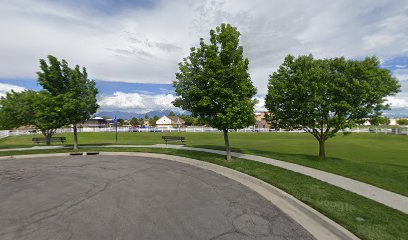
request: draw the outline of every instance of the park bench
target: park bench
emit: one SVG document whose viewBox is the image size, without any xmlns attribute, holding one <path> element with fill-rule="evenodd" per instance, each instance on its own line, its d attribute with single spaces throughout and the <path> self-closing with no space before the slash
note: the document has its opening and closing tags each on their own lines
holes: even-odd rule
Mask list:
<svg viewBox="0 0 408 240">
<path fill-rule="evenodd" d="M 65 143 L 66 141 L 66 137 L 52 137 L 48 140 L 51 142 L 58 142 Z M 38 144 L 40 143 L 44 143 L 48 141 L 47 140 L 46 138 L 32 138 L 32 141 Z"/>
<path fill-rule="evenodd" d="M 167 142 L 170 141 L 179 141 L 183 142 L 185 141 L 185 137 L 179 136 L 162 136 L 162 138 L 166 143 L 167 146 Z"/>
</svg>

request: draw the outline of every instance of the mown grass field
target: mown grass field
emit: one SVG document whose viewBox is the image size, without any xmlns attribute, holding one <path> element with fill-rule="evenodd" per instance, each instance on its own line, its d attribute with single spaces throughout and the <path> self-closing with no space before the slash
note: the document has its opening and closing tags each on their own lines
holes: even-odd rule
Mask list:
<svg viewBox="0 0 408 240">
<path fill-rule="evenodd" d="M 172 149 L 132 148 L 88 148 L 79 151 L 136 151 L 162 153 L 187 157 L 220 165 L 237 170 L 263 180 L 287 192 L 335 221 L 349 230 L 362 239 L 374 239 L 383 240 L 408 239 L 408 215 L 395 210 L 376 202 L 342 189 L 307 176 L 261 163 L 243 159 L 235 158 L 230 162 L 225 161 L 223 157 L 224 156 L 201 152 L 195 152 Z M 11 155 L 41 153 L 70 152 L 73 150 L 29 150 L 25 151 L 14 151 L 0 152 L 0 155 Z"/>
<path fill-rule="evenodd" d="M 310 134 L 302 133 L 241 133 L 231 132 L 230 136 L 231 144 L 234 151 L 269 157 L 303 165 L 338 174 L 378 186 L 382 188 L 408 196 L 408 136 L 376 134 L 353 134 L 345 136 L 341 134 L 327 141 L 326 148 L 327 159 L 321 159 L 317 158 L 318 146 L 316 141 Z M 153 144 L 162 143 L 161 135 L 175 135 L 186 136 L 186 146 L 211 148 L 216 149 L 224 149 L 222 133 L 150 133 L 127 132 L 118 134 L 118 144 Z M 79 140 L 81 145 L 102 145 L 115 144 L 115 133 L 79 133 Z M 0 148 L 23 147 L 30 147 L 36 145 L 31 142 L 32 135 L 27 136 L 17 136 L 0 139 Z M 64 134 L 67 138 L 67 145 L 71 145 L 73 138 L 72 134 Z"/>
</svg>

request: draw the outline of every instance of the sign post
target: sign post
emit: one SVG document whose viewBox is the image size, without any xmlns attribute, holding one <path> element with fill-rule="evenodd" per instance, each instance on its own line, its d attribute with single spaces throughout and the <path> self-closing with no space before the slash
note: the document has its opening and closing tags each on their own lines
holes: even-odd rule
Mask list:
<svg viewBox="0 0 408 240">
<path fill-rule="evenodd" d="M 117 143 L 117 138 L 118 140 L 117 131 L 117 123 L 118 123 L 116 115 L 115 116 L 114 121 L 116 136 L 116 145 Z"/>
</svg>

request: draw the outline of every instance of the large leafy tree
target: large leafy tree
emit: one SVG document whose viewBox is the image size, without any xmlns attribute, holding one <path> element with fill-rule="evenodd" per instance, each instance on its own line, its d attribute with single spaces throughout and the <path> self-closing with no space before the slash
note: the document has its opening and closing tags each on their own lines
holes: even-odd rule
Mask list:
<svg viewBox="0 0 408 240">
<path fill-rule="evenodd" d="M 243 57 L 243 47 L 239 45 L 240 32 L 229 24 L 222 24 L 215 29 L 210 31 L 210 42 L 206 43 L 204 39 L 200 39 L 200 46 L 196 48 L 191 48 L 190 55 L 179 64 L 179 68 L 180 72 L 176 73 L 177 81 L 174 81 L 173 85 L 178 98 L 173 102 L 175 106 L 191 112 L 195 117 L 199 117 L 204 120 L 209 125 L 223 131 L 227 155 L 227 160 L 231 160 L 231 153 L 229 139 L 228 135 L 229 129 L 237 129 L 246 127 L 254 123 L 254 106 L 256 101 L 251 98 L 256 94 L 256 90 L 252 83 L 248 70 L 249 60 Z"/>
<path fill-rule="evenodd" d="M 64 109 L 67 115 L 68 122 L 73 125 L 74 139 L 74 149 L 78 149 L 78 143 L 77 124 L 86 121 L 89 117 L 95 113 L 99 106 L 97 103 L 96 95 L 98 94 L 98 90 L 95 85 L 94 81 L 89 79 L 85 68 L 79 69 L 81 68 L 77 65 L 71 72 L 69 80 L 69 87 L 67 92 L 62 95 L 64 99 Z"/>
<path fill-rule="evenodd" d="M 78 149 L 78 143 L 77 124 L 83 122 L 96 112 L 98 106 L 96 98 L 98 91 L 93 80 L 88 79 L 86 68 L 81 68 L 77 65 L 72 69 L 70 68 L 65 60 L 59 61 L 56 57 L 49 55 L 48 58 L 48 62 L 44 59 L 40 59 L 40 65 L 41 71 L 37 73 L 39 82 L 42 87 L 53 96 L 56 97 L 61 98 L 63 103 L 63 112 L 61 115 L 67 122 L 73 126 L 74 138 L 74 149 Z"/>
<path fill-rule="evenodd" d="M 57 129 L 68 123 L 63 116 L 63 105 L 61 97 L 55 97 L 45 91 L 36 92 L 31 90 L 27 90 L 19 93 L 13 92 L 7 93 L 6 97 L 0 98 L 0 128 L 5 129 L 9 129 L 16 128 L 20 126 L 34 126 L 40 130 L 47 140 L 46 143 L 50 144 L 49 138 L 50 139 Z"/>
<path fill-rule="evenodd" d="M 325 157 L 325 141 L 343 129 L 352 127 L 364 121 L 365 118 L 380 116 L 382 110 L 390 108 L 385 102 L 385 97 L 397 93 L 400 87 L 397 80 L 392 76 L 389 70 L 381 68 L 379 59 L 370 56 L 361 61 L 355 60 L 348 60 L 344 58 L 320 59 L 314 59 L 312 55 L 296 57 L 288 55 L 278 70 L 271 75 L 269 79 L 268 92 L 265 103 L 266 108 L 271 112 L 270 119 L 275 126 L 283 128 L 302 128 L 313 135 L 319 141 L 319 157 Z"/>
</svg>

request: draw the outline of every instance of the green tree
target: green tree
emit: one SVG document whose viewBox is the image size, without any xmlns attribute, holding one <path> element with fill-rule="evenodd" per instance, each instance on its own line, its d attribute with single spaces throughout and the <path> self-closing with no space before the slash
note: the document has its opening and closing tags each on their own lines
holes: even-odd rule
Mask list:
<svg viewBox="0 0 408 240">
<path fill-rule="evenodd" d="M 0 98 L 0 129 L 13 129 L 21 126 L 34 125 L 33 115 L 35 98 L 37 97 L 37 92 L 31 90 L 27 90 L 22 92 L 16 92 L 12 91 L 6 94 L 6 96 Z"/>
<path fill-rule="evenodd" d="M 135 126 L 139 125 L 139 120 L 135 117 L 134 117 L 130 120 L 130 124 L 133 126 Z"/>
<path fill-rule="evenodd" d="M 396 121 L 398 125 L 408 125 L 408 119 L 399 119 Z"/>
<path fill-rule="evenodd" d="M 154 126 L 156 126 L 156 121 L 161 117 L 159 117 L 156 115 L 154 115 L 154 117 L 149 119 L 149 125 Z"/>
<path fill-rule="evenodd" d="M 45 91 L 41 91 L 36 95 L 33 107 L 34 119 L 34 125 L 41 130 L 42 134 L 45 136 L 47 145 L 51 144 L 50 143 L 50 139 L 55 133 L 57 129 L 69 123 L 68 119 L 64 117 L 65 113 L 64 105 L 62 96 L 52 96 L 49 92 Z"/>
<path fill-rule="evenodd" d="M 154 124 L 155 126 L 156 124 L 156 123 L 160 118 L 160 117 L 156 115 L 155 114 L 153 118 Z"/>
<path fill-rule="evenodd" d="M 0 100 L 0 128 L 5 129 L 11 129 L 23 126 L 31 125 L 41 130 L 42 133 L 46 139 L 47 146 L 50 144 L 50 139 L 57 129 L 68 123 L 63 116 L 64 114 L 63 109 L 63 105 L 61 97 L 52 96 L 49 92 L 45 91 L 36 92 L 31 90 L 27 90 L 19 93 L 13 92 L 7 93 L 6 97 L 2 97 Z"/>
<path fill-rule="evenodd" d="M 385 103 L 385 97 L 397 93 L 400 87 L 397 80 L 391 76 L 390 70 L 381 69 L 379 59 L 372 57 L 368 57 L 362 61 L 348 60 L 344 58 L 322 59 L 314 59 L 312 55 L 296 57 L 288 55 L 278 70 L 269 77 L 268 93 L 265 102 L 265 106 L 271 113 L 272 122 L 280 128 L 302 128 L 313 135 L 319 141 L 319 157 L 325 157 L 325 141 L 336 134 L 340 130 L 352 127 L 368 118 L 380 115 L 382 110 L 390 108 Z"/>
<path fill-rule="evenodd" d="M 376 125 L 374 126 L 383 125 L 389 125 L 390 123 L 390 119 L 388 117 L 382 116 L 376 116 L 372 117 L 369 121 L 371 125 Z"/>
<path fill-rule="evenodd" d="M 185 121 L 185 125 L 187 126 L 191 126 L 191 125 L 195 124 L 196 120 L 197 119 L 190 115 L 180 115 L 179 117 Z"/>
<path fill-rule="evenodd" d="M 168 115 L 169 116 L 176 116 L 176 114 L 172 111 L 170 111 Z"/>
<path fill-rule="evenodd" d="M 124 119 L 120 118 L 117 119 L 118 125 L 118 126 L 122 127 L 124 125 L 125 121 Z"/>
<path fill-rule="evenodd" d="M 56 57 L 49 55 L 48 60 L 49 64 L 45 59 L 40 59 L 40 65 L 41 71 L 37 73 L 38 75 L 38 80 L 41 86 L 52 95 L 56 97 L 62 98 L 63 106 L 63 116 L 67 122 L 73 126 L 74 138 L 74 149 L 78 149 L 78 143 L 77 124 L 83 122 L 88 119 L 91 115 L 95 113 L 99 106 L 97 102 L 96 96 L 98 92 L 94 81 L 89 79 L 85 68 L 81 68 L 77 65 L 72 69 L 70 68 L 65 60 L 59 61 Z"/>
<path fill-rule="evenodd" d="M 146 113 L 144 118 L 145 120 L 149 119 L 149 115 L 147 114 Z"/>
<path fill-rule="evenodd" d="M 179 64 L 179 68 L 180 72 L 176 73 L 176 79 L 173 83 L 178 98 L 172 103 L 177 107 L 190 111 L 194 116 L 199 117 L 204 120 L 211 126 L 223 131 L 225 144 L 227 155 L 227 160 L 231 160 L 231 152 L 228 134 L 230 129 L 237 129 L 246 127 L 254 123 L 254 106 L 256 101 L 251 98 L 256 94 L 256 90 L 252 83 L 248 70 L 249 60 L 243 57 L 243 47 L 239 45 L 240 32 L 229 24 L 222 24 L 215 29 L 210 31 L 210 41 L 207 45 L 201 37 L 199 48 L 191 48 L 190 55 Z"/>
</svg>

